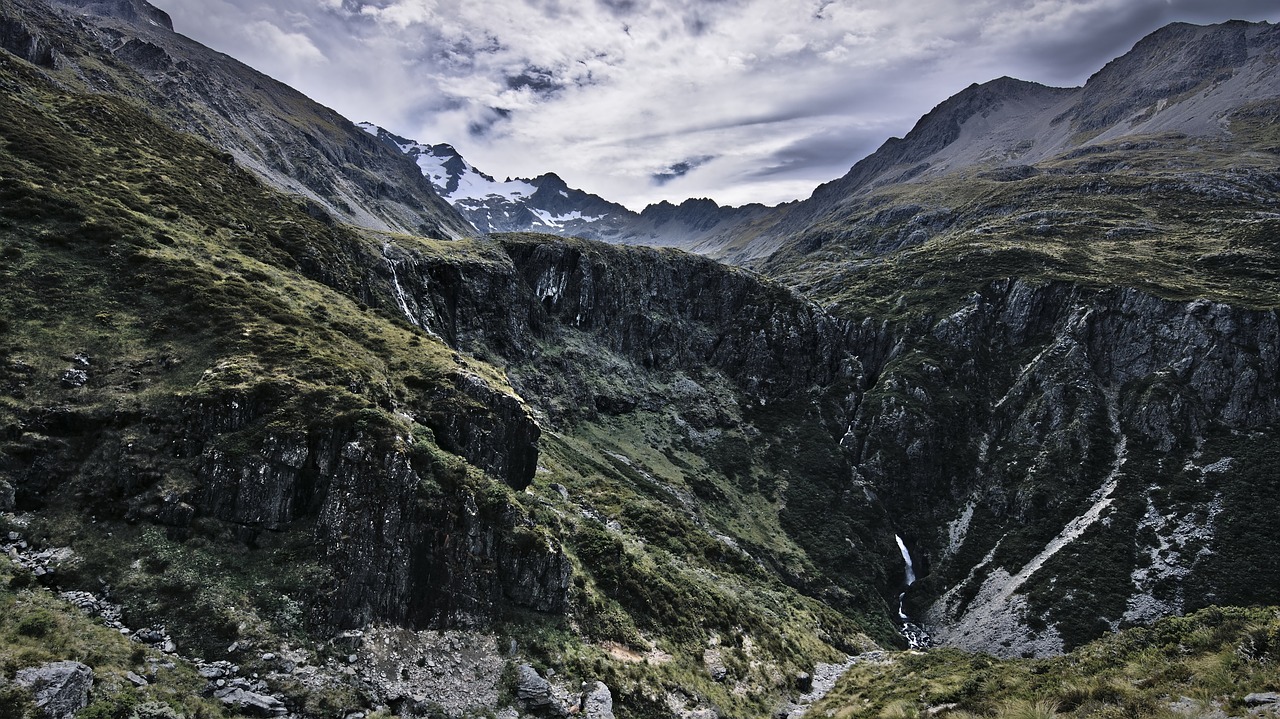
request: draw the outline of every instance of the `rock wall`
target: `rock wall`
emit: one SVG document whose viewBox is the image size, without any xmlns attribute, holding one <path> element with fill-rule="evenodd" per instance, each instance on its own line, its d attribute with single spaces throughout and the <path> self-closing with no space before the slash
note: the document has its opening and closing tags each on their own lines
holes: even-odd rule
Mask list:
<svg viewBox="0 0 1280 719">
<path fill-rule="evenodd" d="M 1164 300 L 1129 289 L 1094 290 L 1063 283 L 1035 285 L 1000 280 L 976 292 L 952 314 L 906 327 L 883 361 L 866 363 L 875 378 L 850 426 L 846 444 L 855 455 L 859 476 L 879 495 L 930 574 L 913 592 L 916 611 L 925 609 L 938 639 L 965 647 L 1009 655 L 1052 652 L 1075 643 L 1123 620 L 1127 601 L 1154 583 L 1151 572 L 1186 573 L 1189 567 L 1147 569 L 1141 556 L 1171 537 L 1141 530 L 1150 503 L 1179 516 L 1167 526 L 1197 522 L 1221 497 L 1211 482 L 1189 487 L 1176 501 L 1161 490 L 1190 464 L 1206 464 L 1218 459 L 1205 441 L 1219 434 L 1265 433 L 1280 415 L 1277 393 L 1277 314 L 1208 302 Z M 1212 553 L 1260 551 L 1246 547 L 1212 546 L 1188 558 L 1187 562 L 1212 563 Z M 1070 626 L 1090 612 L 1106 621 Z M 860 337 L 876 349 L 885 343 L 864 331 Z M 1216 600 L 1234 600 L 1224 592 Z"/>
</svg>

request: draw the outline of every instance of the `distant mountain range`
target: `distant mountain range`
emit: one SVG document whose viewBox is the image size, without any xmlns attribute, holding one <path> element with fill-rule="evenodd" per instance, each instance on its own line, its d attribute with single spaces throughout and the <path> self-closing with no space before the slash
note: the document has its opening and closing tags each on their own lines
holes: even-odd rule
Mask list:
<svg viewBox="0 0 1280 719">
<path fill-rule="evenodd" d="M 891 186 L 915 186 L 976 170 L 1011 179 L 1045 171 L 1036 165 L 1058 158 L 1086 154 L 1131 137 L 1178 137 L 1190 143 L 1227 137 L 1230 117 L 1240 111 L 1266 116 L 1280 93 L 1275 80 L 1277 33 L 1265 23 L 1228 22 L 1210 27 L 1173 23 L 1152 34 L 1076 88 L 1056 88 L 1006 77 L 968 87 L 927 113 L 904 138 L 891 138 L 842 177 L 817 187 L 809 199 L 776 206 L 722 207 L 710 199 L 689 199 L 678 205 L 662 202 L 637 213 L 586 191 L 570 188 L 555 174 L 500 182 L 469 164 L 451 145 L 422 145 L 367 123 L 361 127 L 414 159 L 439 192 L 481 232 L 532 231 L 626 244 L 677 247 L 736 263 L 758 261 L 789 245 L 810 243 L 830 224 L 854 221 L 869 209 L 863 200 Z"/>
</svg>

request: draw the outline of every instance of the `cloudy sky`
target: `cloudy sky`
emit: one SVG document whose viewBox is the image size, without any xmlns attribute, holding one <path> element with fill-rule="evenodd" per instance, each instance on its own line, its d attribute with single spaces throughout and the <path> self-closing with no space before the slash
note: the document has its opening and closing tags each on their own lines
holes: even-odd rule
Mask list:
<svg viewBox="0 0 1280 719">
<path fill-rule="evenodd" d="M 774 203 L 806 197 L 818 183 L 837 177 L 890 136 L 901 136 L 929 109 L 967 85 L 1007 75 L 1054 85 L 1076 85 L 1149 32 L 1170 21 L 1216 22 L 1232 18 L 1280 21 L 1280 2 L 1269 0 L 439 0 L 151 0 L 171 14 L 177 30 L 299 89 L 355 121 L 369 121 L 421 142 L 454 144 L 473 165 L 499 178 L 556 172 L 572 185 L 639 209 L 650 202 L 708 196 L 723 204 Z"/>
</svg>

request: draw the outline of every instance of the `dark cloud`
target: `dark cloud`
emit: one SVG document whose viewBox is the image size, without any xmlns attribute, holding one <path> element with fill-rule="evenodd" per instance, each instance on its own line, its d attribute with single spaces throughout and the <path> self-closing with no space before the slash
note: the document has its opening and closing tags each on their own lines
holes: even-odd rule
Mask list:
<svg viewBox="0 0 1280 719">
<path fill-rule="evenodd" d="M 701 166 L 714 159 L 714 156 L 708 155 L 690 158 L 674 164 L 664 171 L 651 175 L 651 182 L 657 186 L 661 186 L 686 175 Z"/>
<path fill-rule="evenodd" d="M 639 11 L 643 11 L 646 7 L 642 0 L 597 0 L 599 5 L 618 17 L 633 14 Z"/>
<path fill-rule="evenodd" d="M 1023 44 L 1011 57 L 1014 65 L 1022 67 L 1022 75 L 1034 75 L 1038 80 L 1052 84 L 1074 85 L 1101 68 L 1105 61 L 1125 53 L 1140 39 L 1161 24 L 1162 6 L 1139 1 L 1119 11 L 1108 11 L 1097 16 L 1081 18 L 1075 27 L 1062 28 L 1063 32 Z"/>
<path fill-rule="evenodd" d="M 565 86 L 556 76 L 554 72 L 548 69 L 536 67 L 528 67 L 516 75 L 507 77 L 505 81 L 507 88 L 513 90 L 528 89 L 538 94 L 550 96 L 561 90 Z"/>
<path fill-rule="evenodd" d="M 474 138 L 480 138 L 490 134 L 494 131 L 495 127 L 504 122 L 509 122 L 513 114 L 511 110 L 497 107 L 487 107 L 480 111 L 476 117 L 468 124 L 468 133 Z"/>
<path fill-rule="evenodd" d="M 878 128 L 837 128 L 816 133 L 802 138 L 774 152 L 764 159 L 758 168 L 748 172 L 743 177 L 747 180 L 761 180 L 784 176 L 798 175 L 831 179 L 845 173 L 856 161 L 877 149 L 885 140 L 885 129 Z"/>
</svg>

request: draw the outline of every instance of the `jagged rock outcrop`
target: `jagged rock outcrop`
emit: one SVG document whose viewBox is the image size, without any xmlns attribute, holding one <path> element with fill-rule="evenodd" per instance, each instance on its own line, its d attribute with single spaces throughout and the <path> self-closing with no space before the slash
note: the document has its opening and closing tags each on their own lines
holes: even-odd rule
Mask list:
<svg viewBox="0 0 1280 719">
<path fill-rule="evenodd" d="M 59 661 L 37 667 L 19 670 L 15 677 L 15 683 L 31 691 L 40 714 L 46 719 L 73 719 L 88 703 L 88 697 L 93 685 L 93 670 L 80 662 L 70 661 Z"/>
<path fill-rule="evenodd" d="M 461 479 L 415 458 L 410 445 L 339 424 L 302 431 L 262 431 L 283 398 L 261 391 L 256 397 L 242 394 L 205 396 L 188 404 L 186 443 L 190 452 L 200 448 L 195 473 L 201 484 L 200 494 L 189 498 L 193 511 L 257 531 L 282 529 L 310 521 L 338 576 L 330 621 L 337 626 L 358 626 L 377 619 L 424 627 L 475 623 L 491 616 L 496 607 L 513 605 L 553 614 L 566 608 L 570 569 L 563 552 L 515 507 L 456 483 Z M 480 450 L 474 461 L 494 460 L 491 472 L 520 467 L 526 484 L 537 458 L 533 440 L 514 442 L 500 421 L 473 437 Z M 536 429 L 522 409 L 515 418 L 518 425 Z M 487 417 L 488 408 L 479 404 L 472 411 Z"/>
</svg>

